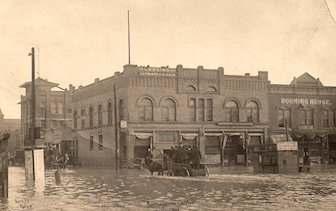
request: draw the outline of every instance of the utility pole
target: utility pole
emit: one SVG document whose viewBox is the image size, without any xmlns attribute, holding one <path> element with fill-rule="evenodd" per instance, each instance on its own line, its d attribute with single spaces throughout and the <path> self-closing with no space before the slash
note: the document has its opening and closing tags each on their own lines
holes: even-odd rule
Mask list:
<svg viewBox="0 0 336 211">
<path fill-rule="evenodd" d="M 32 131 L 30 144 L 32 148 L 35 144 L 35 110 L 36 104 L 35 106 L 36 101 L 35 92 L 35 49 L 33 48 L 32 47 L 30 55 L 32 59 L 32 75 L 31 100 L 31 123 Z"/>
<path fill-rule="evenodd" d="M 120 143 L 119 136 L 119 128 L 118 115 L 117 98 L 116 88 L 116 84 L 114 84 L 114 100 L 115 120 L 115 144 L 116 152 L 115 150 L 116 155 L 115 160 L 116 158 L 116 170 L 119 170 L 120 168 L 120 152 L 119 147 Z"/>
<path fill-rule="evenodd" d="M 36 99 L 35 90 L 35 51 L 33 47 L 28 55 L 32 57 L 32 75 L 31 98 L 31 125 L 30 144 L 29 148 L 25 150 L 25 175 L 27 180 L 37 180 L 44 181 L 44 171 L 45 173 L 44 164 L 44 152 L 42 148 L 38 148 L 38 146 L 36 146 L 35 121 L 35 107 L 36 107 L 35 103 Z M 39 139 L 39 134 L 38 137 Z"/>
</svg>

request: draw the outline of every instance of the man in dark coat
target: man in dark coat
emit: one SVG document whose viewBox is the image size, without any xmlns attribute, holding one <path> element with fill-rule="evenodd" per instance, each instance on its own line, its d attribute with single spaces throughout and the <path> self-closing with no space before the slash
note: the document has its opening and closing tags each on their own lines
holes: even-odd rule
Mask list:
<svg viewBox="0 0 336 211">
<path fill-rule="evenodd" d="M 188 164 L 189 157 L 189 153 L 186 147 L 183 146 L 181 149 L 180 154 L 181 163 Z"/>
<path fill-rule="evenodd" d="M 193 146 L 193 149 L 191 151 L 192 162 L 195 166 L 196 168 L 200 168 L 201 153 L 199 149 L 195 146 Z"/>
</svg>

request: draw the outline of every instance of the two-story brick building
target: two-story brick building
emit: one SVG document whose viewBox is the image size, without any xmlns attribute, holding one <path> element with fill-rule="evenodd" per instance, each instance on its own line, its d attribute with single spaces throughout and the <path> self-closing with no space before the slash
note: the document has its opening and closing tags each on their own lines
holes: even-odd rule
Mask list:
<svg viewBox="0 0 336 211">
<path fill-rule="evenodd" d="M 135 65 L 125 65 L 123 73 L 117 73 L 112 77 L 102 80 L 96 79 L 94 83 L 87 86 L 76 89 L 73 94 L 72 106 L 73 114 L 73 127 L 84 141 L 79 141 L 79 158 L 83 165 L 97 163 L 104 165 L 115 165 L 114 160 L 118 149 L 123 161 L 132 164 L 136 159 L 145 157 L 148 149 L 157 149 L 167 151 L 178 145 L 199 146 L 205 163 L 231 165 L 246 164 L 249 156 L 249 146 L 262 143 L 267 135 L 268 127 L 268 110 L 267 97 L 268 83 L 267 72 L 261 72 L 256 76 L 245 75 L 241 76 L 224 75 L 224 69 L 204 69 L 201 65 L 197 68 L 183 68 L 180 64 L 175 68 L 162 67 L 158 68 L 148 67 L 139 67 Z M 127 123 L 127 128 L 120 127 L 120 122 Z M 118 147 L 117 139 L 121 140 Z"/>
<path fill-rule="evenodd" d="M 305 73 L 296 79 L 295 77 L 289 85 L 279 85 L 273 84 L 270 86 L 269 97 L 269 108 L 270 128 L 272 133 L 283 132 L 286 125 L 294 140 L 298 141 L 301 154 L 308 153 L 313 160 L 320 159 L 321 161 L 336 162 L 336 132 L 335 123 L 336 87 L 323 86 L 319 79 L 316 79 L 307 73 Z"/>
<path fill-rule="evenodd" d="M 71 118 L 71 108 L 68 107 L 70 99 L 70 92 L 66 89 L 60 88 L 57 83 L 54 83 L 38 77 L 35 81 L 36 104 L 35 102 L 35 127 L 40 128 L 41 138 L 36 139 L 36 145 L 52 145 L 56 146 L 59 152 L 62 152 L 61 141 L 70 141 L 64 132 L 67 127 L 68 123 Z M 29 134 L 32 132 L 31 127 L 32 114 L 31 105 L 32 82 L 27 82 L 19 86 L 25 89 L 25 95 L 22 95 L 20 103 L 21 107 L 21 133 L 24 141 L 20 147 L 21 149 L 26 146 L 30 146 L 30 138 Z"/>
</svg>

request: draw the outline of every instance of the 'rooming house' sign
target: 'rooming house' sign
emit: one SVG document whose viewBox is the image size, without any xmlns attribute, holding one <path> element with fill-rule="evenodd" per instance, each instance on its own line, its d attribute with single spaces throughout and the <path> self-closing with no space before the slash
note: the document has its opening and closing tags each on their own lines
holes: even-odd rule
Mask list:
<svg viewBox="0 0 336 211">
<path fill-rule="evenodd" d="M 330 100 L 321 99 L 317 99 L 299 98 L 281 98 L 281 104 L 295 104 L 312 105 L 331 105 L 332 103 L 331 104 Z"/>
</svg>

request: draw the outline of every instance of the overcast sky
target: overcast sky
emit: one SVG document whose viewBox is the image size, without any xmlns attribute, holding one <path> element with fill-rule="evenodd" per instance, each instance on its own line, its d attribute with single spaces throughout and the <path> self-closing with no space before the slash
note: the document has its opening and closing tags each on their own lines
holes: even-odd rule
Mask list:
<svg viewBox="0 0 336 211">
<path fill-rule="evenodd" d="M 20 0 L 0 0 L 0 65 L 1 70 L 0 93 L 0 107 L 6 118 L 20 118 L 20 107 L 18 103 L 24 90 L 18 86 L 31 79 L 31 58 L 27 56 L 32 46 L 37 50 L 36 68 L 40 77 L 59 84 L 66 89 L 70 83 L 76 86 L 90 84 L 97 78 L 105 78 L 111 76 L 116 71 L 122 71 L 123 65 L 128 63 L 127 46 L 127 10 L 130 10 L 131 26 L 131 64 L 176 67 L 177 63 L 187 67 L 196 68 L 200 64 L 207 68 L 216 68 L 223 65 L 226 74 L 243 74 L 248 72 L 255 76 L 259 70 L 269 71 L 269 78 L 272 83 L 289 84 L 293 77 L 307 72 L 316 78 L 320 78 L 323 85 L 336 86 L 336 21 L 336 0 L 200 0 L 140 0 L 126 1 L 104 0 L 34 0 L 30 1 Z"/>
</svg>

